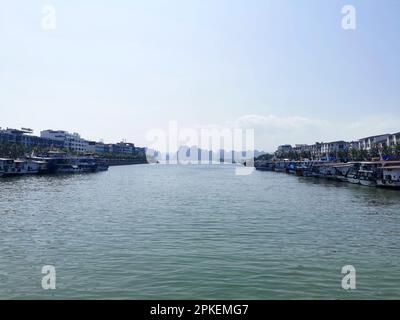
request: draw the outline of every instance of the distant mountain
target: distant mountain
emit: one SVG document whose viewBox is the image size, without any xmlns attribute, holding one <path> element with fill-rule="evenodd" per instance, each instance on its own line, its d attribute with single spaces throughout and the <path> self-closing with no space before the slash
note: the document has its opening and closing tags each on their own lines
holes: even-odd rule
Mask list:
<svg viewBox="0 0 400 320">
<path fill-rule="evenodd" d="M 237 151 L 227 151 L 222 149 L 217 151 L 204 150 L 196 146 L 188 147 L 190 146 L 181 146 L 177 152 L 173 153 L 164 153 L 149 149 L 147 150 L 149 155 L 150 155 L 157 161 L 164 161 L 184 163 L 216 163 L 220 162 L 229 163 L 244 163 L 246 160 L 261 156 L 266 152 L 257 150 Z"/>
</svg>

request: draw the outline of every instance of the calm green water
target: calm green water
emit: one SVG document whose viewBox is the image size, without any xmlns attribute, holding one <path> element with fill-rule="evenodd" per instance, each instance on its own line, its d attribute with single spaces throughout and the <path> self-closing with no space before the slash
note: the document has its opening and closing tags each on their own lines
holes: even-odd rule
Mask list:
<svg viewBox="0 0 400 320">
<path fill-rule="evenodd" d="M 235 176 L 233 166 L 211 166 L 138 165 L 112 168 L 107 172 L 87 175 L 29 177 L 0 180 L 0 299 L 48 298 L 181 299 L 305 299 L 400 298 L 400 192 L 383 190 L 347 184 L 321 181 L 272 172 L 255 172 L 249 176 Z M 357 289 L 348 293 L 341 288 L 341 267 L 353 264 L 357 271 Z M 42 265 L 55 265 L 57 273 L 57 289 L 46 291 L 41 288 Z"/>
</svg>

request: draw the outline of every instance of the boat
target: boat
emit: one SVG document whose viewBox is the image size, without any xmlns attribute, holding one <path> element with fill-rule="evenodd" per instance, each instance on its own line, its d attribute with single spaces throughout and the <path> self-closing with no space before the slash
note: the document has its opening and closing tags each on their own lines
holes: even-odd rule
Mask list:
<svg viewBox="0 0 400 320">
<path fill-rule="evenodd" d="M 388 188 L 395 189 L 400 189 L 400 162 L 386 162 L 388 163 L 384 163 L 382 167 L 378 169 L 377 174 L 377 178 L 376 183 L 378 187 Z"/>
<path fill-rule="evenodd" d="M 286 172 L 287 170 L 287 173 L 291 174 L 295 174 L 296 172 L 296 168 L 297 166 L 295 162 L 290 162 L 287 167 Z"/>
<path fill-rule="evenodd" d="M 2 176 L 15 176 L 29 174 L 35 174 L 39 173 L 40 166 L 37 162 L 25 159 L 19 159 L 15 160 L 11 159 L 1 159 L 2 164 L 1 167 Z"/>
<path fill-rule="evenodd" d="M 358 173 L 359 169 L 357 165 L 352 166 L 346 175 L 346 181 L 353 184 L 360 184 L 360 181 Z"/>
<path fill-rule="evenodd" d="M 0 158 L 0 177 L 5 176 L 8 171 L 14 166 L 14 160 L 12 159 L 4 158 Z"/>
<path fill-rule="evenodd" d="M 311 174 L 313 177 L 320 178 L 335 179 L 335 171 L 334 167 L 335 163 L 325 162 L 318 162 L 314 164 L 313 164 L 311 168 Z"/>
<path fill-rule="evenodd" d="M 359 183 L 364 186 L 375 186 L 377 185 L 376 180 L 376 176 L 374 171 L 370 170 L 359 170 L 358 175 L 359 179 Z"/>
<path fill-rule="evenodd" d="M 347 174 L 348 174 L 350 170 L 354 167 L 354 163 L 342 163 L 344 164 L 340 164 L 334 165 L 335 170 L 335 175 L 336 179 L 342 182 L 347 182 L 348 180 Z"/>
<path fill-rule="evenodd" d="M 96 171 L 96 172 L 107 171 L 109 169 L 109 165 L 103 160 L 98 158 L 96 160 L 96 166 L 97 164 Z"/>
<path fill-rule="evenodd" d="M 286 160 L 279 162 L 275 164 L 274 171 L 277 172 L 287 172 L 287 169 L 289 162 Z"/>
<path fill-rule="evenodd" d="M 360 182 L 361 185 L 368 186 L 377 186 L 377 180 L 383 166 L 390 164 L 392 162 L 386 161 L 371 161 L 369 162 L 361 162 L 360 165 L 360 170 L 358 171 L 358 175 Z"/>
<path fill-rule="evenodd" d="M 70 156 L 65 153 L 61 152 L 49 152 L 44 155 L 33 157 L 34 160 L 41 162 L 45 162 L 47 166 L 46 170 L 50 173 L 70 174 L 81 173 L 87 173 L 103 171 L 108 171 L 108 164 L 102 159 L 91 156 L 79 156 L 81 157 Z"/>
<path fill-rule="evenodd" d="M 311 160 L 305 159 L 301 161 L 290 161 L 287 159 L 280 161 L 259 162 L 259 170 L 274 170 L 278 172 L 287 172 L 299 176 L 329 179 L 336 181 L 347 182 L 354 184 L 360 184 L 364 186 L 373 186 L 396 189 L 400 189 L 400 161 L 385 161 L 377 159 L 372 161 L 340 163 L 317 160 Z"/>
<path fill-rule="evenodd" d="M 254 163 L 254 168 L 255 166 L 256 170 L 265 171 L 274 171 L 274 166 L 275 166 L 274 162 L 265 160 L 256 160 Z M 100 163 L 97 164 L 100 165 Z"/>
<path fill-rule="evenodd" d="M 304 160 L 306 161 L 300 161 L 296 166 L 295 172 L 296 176 L 308 176 L 308 172 L 310 167 L 310 163 L 309 160 Z"/>
</svg>

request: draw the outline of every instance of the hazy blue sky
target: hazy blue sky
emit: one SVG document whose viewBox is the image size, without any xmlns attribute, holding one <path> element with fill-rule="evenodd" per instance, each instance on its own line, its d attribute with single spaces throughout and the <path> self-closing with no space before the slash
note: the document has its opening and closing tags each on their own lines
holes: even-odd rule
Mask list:
<svg viewBox="0 0 400 320">
<path fill-rule="evenodd" d="M 256 146 L 270 151 L 280 143 L 309 143 L 339 139 L 354 139 L 367 135 L 400 130 L 400 0 L 375 1 L 267 0 L 168 0 L 114 1 L 96 0 L 0 1 L 0 127 L 31 127 L 37 131 L 44 129 L 63 129 L 80 133 L 86 138 L 113 141 L 126 139 L 145 146 L 147 129 L 167 128 L 169 120 L 177 120 L 180 127 L 235 125 L 256 128 Z M 341 26 L 341 8 L 348 3 L 354 5 L 357 11 L 357 30 L 343 30 Z M 49 4 L 56 9 L 56 30 L 44 31 L 41 24 L 43 18 L 42 7 Z"/>
</svg>

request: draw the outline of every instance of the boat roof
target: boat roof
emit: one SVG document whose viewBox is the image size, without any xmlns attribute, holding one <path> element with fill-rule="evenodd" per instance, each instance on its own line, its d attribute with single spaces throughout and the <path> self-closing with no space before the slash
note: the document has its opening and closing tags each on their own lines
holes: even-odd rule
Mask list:
<svg viewBox="0 0 400 320">
<path fill-rule="evenodd" d="M 399 169 L 400 169 L 400 165 L 398 166 L 387 166 L 383 167 L 384 170 Z"/>
<path fill-rule="evenodd" d="M 333 166 L 331 167 L 338 165 L 338 163 L 331 163 L 325 162 L 327 163 L 314 163 L 313 166 Z"/>
<path fill-rule="evenodd" d="M 350 167 L 354 166 L 354 163 L 341 163 L 339 164 L 333 166 L 335 167 Z"/>
<path fill-rule="evenodd" d="M 0 158 L 0 161 L 13 161 L 13 159 L 7 158 Z"/>
</svg>

